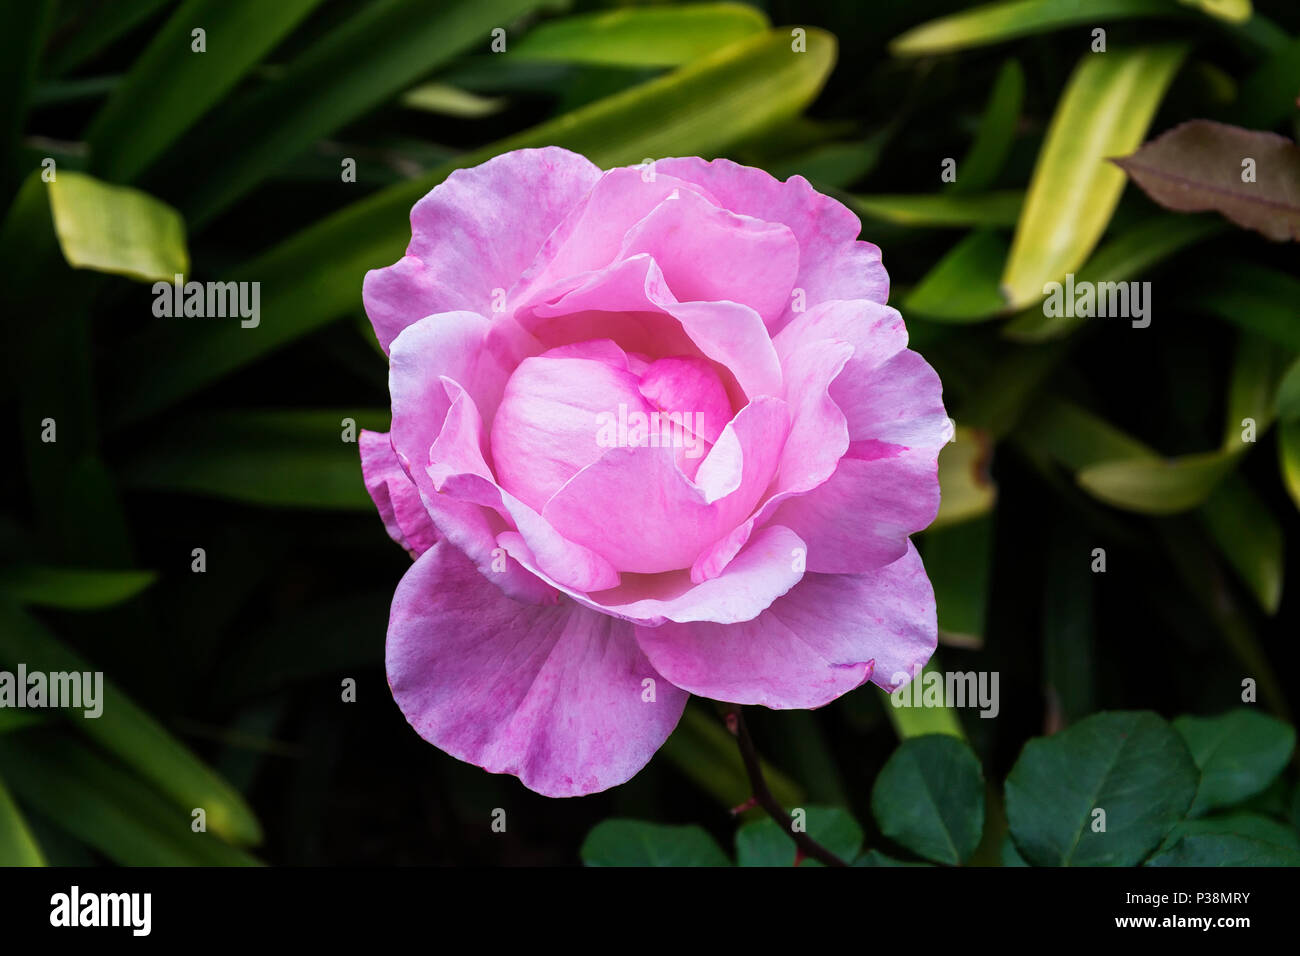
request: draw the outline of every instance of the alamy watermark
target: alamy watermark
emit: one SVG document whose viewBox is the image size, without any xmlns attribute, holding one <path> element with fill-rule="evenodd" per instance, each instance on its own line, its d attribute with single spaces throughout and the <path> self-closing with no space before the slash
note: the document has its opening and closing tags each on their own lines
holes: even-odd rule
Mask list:
<svg viewBox="0 0 1300 956">
<path fill-rule="evenodd" d="M 1054 281 L 1044 284 L 1043 315 L 1053 318 L 1069 317 L 1088 318 L 1120 317 L 1132 319 L 1132 328 L 1147 328 L 1151 323 L 1151 285 L 1150 281 L 1106 282 L 1076 281 L 1074 273 L 1066 274 L 1064 284 Z"/>
<path fill-rule="evenodd" d="M 927 707 L 979 708 L 981 718 L 995 718 L 1000 711 L 999 692 L 999 671 L 957 672 L 923 671 L 918 667 L 909 675 L 905 670 L 892 674 L 892 682 L 898 687 L 890 695 L 892 706 L 897 707 Z"/>
<path fill-rule="evenodd" d="M 103 708 L 103 672 L 53 672 L 29 671 L 24 663 L 19 663 L 16 672 L 0 670 L 0 708 L 24 709 L 31 708 L 82 709 L 84 718 L 91 719 L 100 718 Z"/>
<path fill-rule="evenodd" d="M 256 328 L 260 322 L 260 282 L 211 281 L 204 283 L 196 281 L 184 282 L 184 275 L 176 274 L 172 283 L 161 281 L 155 282 L 152 289 L 154 295 L 153 314 L 158 317 L 190 317 L 211 318 L 240 317 L 242 328 Z"/>
<path fill-rule="evenodd" d="M 617 412 L 603 411 L 596 414 L 597 444 L 602 448 L 625 447 L 661 447 L 684 448 L 686 457 L 698 458 L 704 453 L 706 441 L 702 436 L 705 415 L 701 412 L 679 411 L 657 411 L 648 413 L 638 410 L 629 411 L 626 404 L 620 403 Z"/>
</svg>

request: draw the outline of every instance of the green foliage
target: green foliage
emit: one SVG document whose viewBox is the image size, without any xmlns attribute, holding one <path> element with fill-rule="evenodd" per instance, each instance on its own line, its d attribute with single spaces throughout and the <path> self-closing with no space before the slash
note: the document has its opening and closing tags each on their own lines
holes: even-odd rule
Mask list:
<svg viewBox="0 0 1300 956">
<path fill-rule="evenodd" d="M 1149 712 L 1099 713 L 1051 737 L 1029 741 L 1006 781 L 1006 804 L 1010 831 L 1021 855 L 1031 864 L 1049 866 L 1134 865 L 1142 861 L 1186 814 L 1197 791 L 1197 768 L 1180 737 L 1164 720 Z"/>
<path fill-rule="evenodd" d="M 889 759 L 877 778 L 872 794 L 873 812 L 884 835 L 922 857 L 940 863 L 955 865 L 966 862 L 979 843 L 984 828 L 984 782 L 978 761 L 967 745 L 946 734 L 910 738 L 901 744 Z"/>
</svg>

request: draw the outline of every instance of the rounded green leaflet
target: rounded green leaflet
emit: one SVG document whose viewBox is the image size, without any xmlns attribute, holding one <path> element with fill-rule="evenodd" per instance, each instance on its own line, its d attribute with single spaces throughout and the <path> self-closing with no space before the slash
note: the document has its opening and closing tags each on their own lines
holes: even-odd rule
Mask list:
<svg viewBox="0 0 1300 956">
<path fill-rule="evenodd" d="M 834 807 L 808 806 L 791 810 L 792 825 L 802 825 L 809 837 L 847 862 L 852 862 L 858 854 L 863 840 L 863 830 L 848 812 Z M 766 866 L 794 866 L 797 859 L 796 846 L 790 834 L 784 833 L 776 821 L 769 818 L 749 823 L 739 829 L 735 837 L 738 864 L 745 867 Z M 805 859 L 799 862 L 800 867 L 821 867 L 822 863 L 813 859 Z"/>
<path fill-rule="evenodd" d="M 979 843 L 983 831 L 985 806 L 984 781 L 978 760 L 966 744 L 953 736 L 936 734 L 917 737 L 904 741 L 885 764 L 876 780 L 872 795 L 872 810 L 883 834 L 922 857 L 939 863 L 957 865 L 969 859 Z"/>
<path fill-rule="evenodd" d="M 587 866 L 730 866 L 730 860 L 707 832 L 697 826 L 673 826 L 626 819 L 612 819 L 603 821 L 593 828 L 583 843 L 579 854 Z"/>
<path fill-rule="evenodd" d="M 1150 711 L 1121 711 L 1098 713 L 1053 736 L 1029 741 L 1006 781 L 1005 794 L 1008 823 L 1017 848 L 1028 863 L 1041 866 L 1136 865 L 1148 856 L 1187 812 L 1195 796 L 1200 774 L 1180 735 L 1163 719 Z"/>
<path fill-rule="evenodd" d="M 1288 725 L 1270 716 L 1245 708 L 1238 708 L 1218 716 L 1209 718 L 1186 716 L 1176 719 L 1173 725 L 1186 742 L 1201 773 L 1200 785 L 1188 816 L 1196 817 L 1218 808 L 1234 805 L 1262 791 L 1281 773 L 1295 748 L 1295 730 Z"/>
<path fill-rule="evenodd" d="M 1161 867 L 1249 866 L 1300 866 L 1300 833 L 1283 823 L 1255 813 L 1236 813 L 1186 821 L 1175 828 L 1159 850 L 1145 865 Z"/>
</svg>

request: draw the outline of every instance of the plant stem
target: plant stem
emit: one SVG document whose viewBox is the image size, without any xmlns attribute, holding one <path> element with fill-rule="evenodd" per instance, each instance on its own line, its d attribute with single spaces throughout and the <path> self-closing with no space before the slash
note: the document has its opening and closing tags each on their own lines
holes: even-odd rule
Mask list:
<svg viewBox="0 0 1300 956">
<path fill-rule="evenodd" d="M 814 859 L 828 866 L 848 866 L 846 862 L 814 840 L 805 832 L 793 831 L 790 817 L 771 792 L 766 782 L 758 754 L 739 705 L 730 705 L 726 712 L 726 723 L 729 730 L 737 739 L 739 748 L 753 791 L 753 799 L 794 841 L 802 857 Z"/>
</svg>

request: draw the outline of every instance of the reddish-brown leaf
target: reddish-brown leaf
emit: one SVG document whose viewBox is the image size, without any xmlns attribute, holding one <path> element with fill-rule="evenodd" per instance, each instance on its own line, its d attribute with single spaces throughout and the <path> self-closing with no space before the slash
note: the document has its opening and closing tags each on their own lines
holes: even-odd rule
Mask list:
<svg viewBox="0 0 1300 956">
<path fill-rule="evenodd" d="M 1156 202 L 1168 209 L 1184 212 L 1217 211 L 1236 224 L 1280 241 L 1300 239 L 1300 147 L 1285 137 L 1269 132 L 1254 131 L 1206 120 L 1194 120 L 1179 125 L 1140 147 L 1130 156 L 1112 160 Z"/>
</svg>

